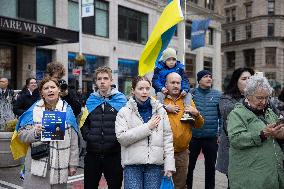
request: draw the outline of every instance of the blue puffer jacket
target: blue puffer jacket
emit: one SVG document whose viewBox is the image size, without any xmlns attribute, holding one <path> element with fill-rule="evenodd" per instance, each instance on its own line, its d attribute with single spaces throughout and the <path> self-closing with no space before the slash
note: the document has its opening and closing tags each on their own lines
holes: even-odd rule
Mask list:
<svg viewBox="0 0 284 189">
<path fill-rule="evenodd" d="M 189 92 L 190 86 L 188 78 L 184 70 L 184 65 L 179 61 L 177 61 L 176 66 L 172 68 L 168 68 L 164 62 L 163 61 L 159 61 L 154 71 L 154 74 L 152 80 L 153 88 L 154 88 L 156 93 L 161 91 L 162 88 L 165 87 L 166 80 L 166 76 L 170 73 L 175 72 L 179 74 L 182 78 L 181 89 L 187 92 Z"/>
<path fill-rule="evenodd" d="M 203 117 L 205 121 L 203 127 L 196 129 L 193 128 L 193 137 L 198 138 L 206 138 L 217 137 L 219 132 L 222 127 L 222 121 L 221 116 L 219 110 L 219 101 L 221 96 L 221 92 L 218 91 L 213 89 L 203 89 L 199 87 L 197 88 L 196 88 L 191 91 L 196 107 Z"/>
</svg>

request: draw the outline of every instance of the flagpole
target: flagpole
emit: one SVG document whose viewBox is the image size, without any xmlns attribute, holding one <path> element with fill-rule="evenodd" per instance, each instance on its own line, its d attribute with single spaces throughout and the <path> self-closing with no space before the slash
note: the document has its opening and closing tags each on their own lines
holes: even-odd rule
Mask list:
<svg viewBox="0 0 284 189">
<path fill-rule="evenodd" d="M 82 0 L 77 1 L 79 2 L 79 55 L 82 55 Z M 79 79 L 78 83 L 79 81 L 79 89 L 81 92 L 82 88 L 82 68 L 83 67 L 79 66 L 80 72 Z"/>
<path fill-rule="evenodd" d="M 186 53 L 186 20 L 187 22 L 186 17 L 186 12 L 187 14 L 186 10 L 187 11 L 186 5 L 187 6 L 186 0 L 184 0 L 185 4 L 184 2 L 184 32 L 183 39 L 184 37 L 183 48 L 183 53 L 184 51 L 183 59 L 184 66 L 186 63 L 186 57 L 185 59 L 186 55 L 185 57 Z"/>
</svg>

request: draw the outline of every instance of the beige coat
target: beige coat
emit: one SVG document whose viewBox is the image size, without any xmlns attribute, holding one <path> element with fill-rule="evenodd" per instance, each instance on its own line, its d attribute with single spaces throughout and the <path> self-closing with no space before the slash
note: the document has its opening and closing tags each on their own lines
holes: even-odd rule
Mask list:
<svg viewBox="0 0 284 189">
<path fill-rule="evenodd" d="M 164 171 L 175 171 L 175 162 L 174 155 L 173 140 L 172 133 L 168 117 L 166 112 L 160 103 L 156 99 L 151 98 L 152 112 L 153 116 L 157 114 L 161 116 L 161 120 L 157 128 L 151 130 L 148 123 L 144 123 L 143 120 L 138 111 L 137 105 L 134 99 L 131 97 L 126 106 L 121 109 L 118 113 L 116 118 L 115 127 L 116 135 L 118 140 L 121 145 L 122 166 L 128 165 L 141 164 L 147 164 L 164 165 Z"/>
</svg>

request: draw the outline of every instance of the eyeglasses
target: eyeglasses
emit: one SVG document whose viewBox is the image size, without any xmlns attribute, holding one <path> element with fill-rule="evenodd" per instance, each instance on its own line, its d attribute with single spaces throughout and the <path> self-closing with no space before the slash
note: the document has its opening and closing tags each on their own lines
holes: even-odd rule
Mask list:
<svg viewBox="0 0 284 189">
<path fill-rule="evenodd" d="M 258 96 L 252 95 L 259 101 L 263 101 L 263 100 L 267 101 L 270 97 L 271 96 L 264 96 L 266 97 L 262 96 Z"/>
</svg>

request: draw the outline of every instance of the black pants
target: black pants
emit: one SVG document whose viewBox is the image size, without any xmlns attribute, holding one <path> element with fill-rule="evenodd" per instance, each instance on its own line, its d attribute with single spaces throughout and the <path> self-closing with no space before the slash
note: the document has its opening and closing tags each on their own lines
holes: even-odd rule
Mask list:
<svg viewBox="0 0 284 189">
<path fill-rule="evenodd" d="M 104 173 L 108 186 L 109 189 L 121 189 L 123 177 L 123 170 L 121 164 L 121 155 L 120 153 L 108 155 L 109 156 L 104 156 L 96 154 L 87 153 L 85 157 L 84 176 L 84 189 L 97 189 L 102 173 Z"/>
<path fill-rule="evenodd" d="M 203 152 L 205 160 L 205 189 L 214 189 L 215 187 L 215 167 L 217 155 L 218 146 L 217 142 L 217 138 L 192 138 L 192 139 L 189 146 L 189 163 L 187 179 L 187 189 L 191 189 L 192 188 L 193 178 L 193 173 L 195 168 L 196 162 L 201 150 Z"/>
</svg>

